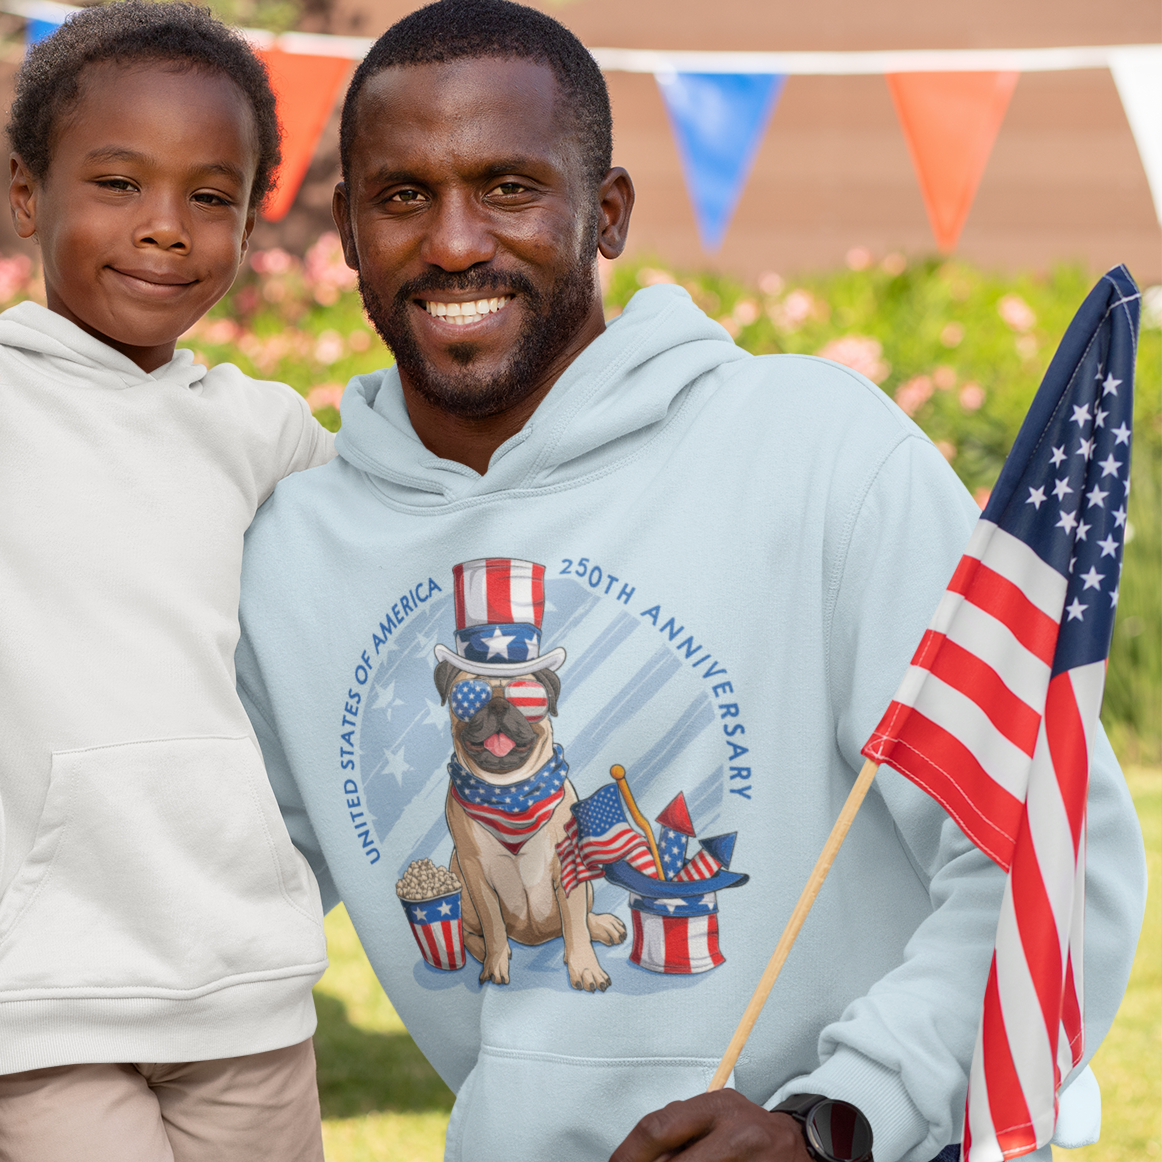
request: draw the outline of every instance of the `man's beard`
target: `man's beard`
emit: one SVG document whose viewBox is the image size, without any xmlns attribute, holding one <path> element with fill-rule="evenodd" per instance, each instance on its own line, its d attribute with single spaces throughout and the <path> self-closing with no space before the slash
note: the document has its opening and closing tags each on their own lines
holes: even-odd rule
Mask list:
<svg viewBox="0 0 1162 1162">
<path fill-rule="evenodd" d="M 389 308 L 360 273 L 359 288 L 368 317 L 394 355 L 402 376 L 422 398 L 443 410 L 463 418 L 480 419 L 498 414 L 521 402 L 540 386 L 544 375 L 577 334 L 592 307 L 596 283 L 591 259 L 583 257 L 597 249 L 584 245 L 576 263 L 542 295 L 524 274 L 477 270 L 455 273 L 432 271 L 402 285 Z M 426 359 L 419 348 L 409 315 L 414 300 L 441 293 L 476 294 L 479 299 L 519 294 L 524 300 L 526 318 L 507 360 L 486 380 L 471 368 L 477 354 L 476 344 L 469 341 L 448 346 L 450 357 L 464 368 L 461 372 L 441 373 Z"/>
</svg>

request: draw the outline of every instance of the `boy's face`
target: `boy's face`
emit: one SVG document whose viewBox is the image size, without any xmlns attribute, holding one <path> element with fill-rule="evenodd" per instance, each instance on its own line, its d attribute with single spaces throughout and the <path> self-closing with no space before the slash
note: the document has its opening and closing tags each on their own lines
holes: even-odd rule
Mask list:
<svg viewBox="0 0 1162 1162">
<path fill-rule="evenodd" d="M 10 199 L 18 234 L 37 237 L 42 254 L 48 306 L 151 371 L 172 358 L 175 341 L 230 288 L 255 219 L 248 202 L 257 160 L 257 140 L 251 109 L 240 89 L 224 75 L 197 70 L 175 72 L 151 63 L 126 67 L 105 63 L 86 68 L 78 102 L 56 123 L 50 168 L 39 181 L 30 177 L 18 155 L 12 155 Z"/>
</svg>

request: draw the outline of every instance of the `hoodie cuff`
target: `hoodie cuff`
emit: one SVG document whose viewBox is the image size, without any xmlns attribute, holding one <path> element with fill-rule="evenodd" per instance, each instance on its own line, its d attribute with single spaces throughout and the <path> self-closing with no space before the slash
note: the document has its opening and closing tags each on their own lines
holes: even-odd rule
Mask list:
<svg viewBox="0 0 1162 1162">
<path fill-rule="evenodd" d="M 777 1090 L 764 1108 L 772 1109 L 792 1094 L 817 1093 L 833 1099 L 847 1101 L 857 1106 L 869 1120 L 873 1133 L 873 1152 L 877 1162 L 898 1162 L 928 1137 L 930 1127 L 907 1093 L 899 1074 L 849 1048 L 840 1048 L 822 1065 L 812 1073 L 793 1079 Z"/>
</svg>

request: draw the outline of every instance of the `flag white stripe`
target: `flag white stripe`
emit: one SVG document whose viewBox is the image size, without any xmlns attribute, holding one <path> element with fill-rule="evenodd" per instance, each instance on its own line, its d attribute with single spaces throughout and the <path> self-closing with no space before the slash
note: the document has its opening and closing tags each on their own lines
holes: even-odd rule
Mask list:
<svg viewBox="0 0 1162 1162">
<path fill-rule="evenodd" d="M 529 562 L 513 560 L 510 564 L 510 600 L 514 624 L 535 624 L 533 605 L 533 566 Z"/>
<path fill-rule="evenodd" d="M 1003 1162 L 1003 1154 L 997 1141 L 990 1111 L 983 1056 L 983 1021 L 979 1026 L 970 1069 L 969 1082 L 970 1099 L 967 1104 L 966 1118 L 971 1135 L 971 1162 Z"/>
<path fill-rule="evenodd" d="M 919 712 L 959 740 L 973 755 L 982 768 L 998 785 L 1018 799 L 1025 799 L 1031 759 L 995 727 L 977 703 L 927 671 L 911 667 L 895 697 L 906 705 L 911 705 Z M 911 681 L 913 669 L 925 679 L 910 702 L 903 701 L 907 686 L 917 684 Z"/>
<path fill-rule="evenodd" d="M 487 572 L 482 562 L 469 562 L 463 566 L 463 580 L 465 623 L 466 627 L 488 623 L 487 588 Z"/>
<path fill-rule="evenodd" d="M 1026 822 L 1036 855 L 1039 875 L 1053 914 L 1058 934 L 1062 968 L 1063 973 L 1068 949 L 1068 921 L 1073 909 L 1073 887 L 1076 876 L 1071 827 L 1056 773 L 1052 763 L 1045 726 L 1042 722 L 1030 774 L 1026 813 Z"/>
<path fill-rule="evenodd" d="M 1004 623 L 978 607 L 962 600 L 959 614 L 946 632 L 948 638 L 993 668 L 1012 692 L 1039 714 L 1044 706 L 1052 668 L 1022 645 Z"/>
<path fill-rule="evenodd" d="M 1067 590 L 1067 578 L 1047 564 L 1022 541 L 994 525 L 994 532 L 987 542 L 987 547 L 980 557 L 982 563 L 1020 588 L 1030 602 L 1056 621 L 1060 621 Z M 982 520 L 980 524 L 990 523 Z"/>
<path fill-rule="evenodd" d="M 1016 919 L 1010 878 L 1007 883 L 997 928 L 996 953 L 998 995 L 1008 1044 L 1027 1108 L 1033 1121 L 1038 1141 L 1047 1141 L 1052 1137 L 1054 1116 L 1054 1061 L 1038 995 L 1025 958 Z M 1010 1127 L 996 1126 L 1002 1132 Z"/>
</svg>

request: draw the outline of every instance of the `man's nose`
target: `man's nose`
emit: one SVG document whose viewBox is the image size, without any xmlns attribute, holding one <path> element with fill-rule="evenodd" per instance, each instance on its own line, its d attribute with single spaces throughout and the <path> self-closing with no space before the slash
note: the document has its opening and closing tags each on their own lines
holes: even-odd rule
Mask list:
<svg viewBox="0 0 1162 1162">
<path fill-rule="evenodd" d="M 424 262 L 447 271 L 464 271 L 480 263 L 486 263 L 494 257 L 497 249 L 496 240 L 486 214 L 472 193 L 458 191 L 441 197 L 433 208 L 434 212 L 429 217 L 421 254 Z"/>
</svg>

